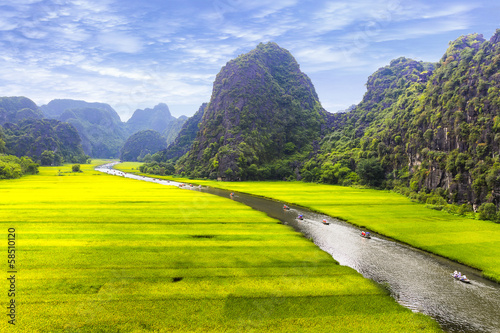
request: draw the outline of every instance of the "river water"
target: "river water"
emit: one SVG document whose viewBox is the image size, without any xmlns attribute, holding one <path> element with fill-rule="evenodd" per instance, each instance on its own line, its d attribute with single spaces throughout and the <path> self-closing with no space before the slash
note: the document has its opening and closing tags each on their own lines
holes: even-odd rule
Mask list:
<svg viewBox="0 0 500 333">
<path fill-rule="evenodd" d="M 411 310 L 429 315 L 439 322 L 445 332 L 487 332 L 500 333 L 500 284 L 481 278 L 479 271 L 461 265 L 451 261 L 410 247 L 385 238 L 381 235 L 373 234 L 371 240 L 360 237 L 361 230 L 353 226 L 325 215 L 315 213 L 303 208 L 290 205 L 290 210 L 283 210 L 284 203 L 236 192 L 232 197 L 228 191 L 206 187 L 184 186 L 186 188 L 226 197 L 245 204 L 255 209 L 262 211 L 299 231 L 312 240 L 320 248 L 328 253 L 341 264 L 353 268 L 366 277 L 373 280 L 387 288 L 398 302 Z M 111 169 L 112 164 L 95 170 L 126 177 L 155 182 L 160 184 L 179 186 L 179 183 L 129 174 Z M 453 279 L 449 274 L 456 270 L 460 271 L 472 281 L 470 285 Z M 297 218 L 300 213 L 305 217 L 300 222 Z M 325 218 L 330 224 L 325 226 L 322 222 Z"/>
</svg>

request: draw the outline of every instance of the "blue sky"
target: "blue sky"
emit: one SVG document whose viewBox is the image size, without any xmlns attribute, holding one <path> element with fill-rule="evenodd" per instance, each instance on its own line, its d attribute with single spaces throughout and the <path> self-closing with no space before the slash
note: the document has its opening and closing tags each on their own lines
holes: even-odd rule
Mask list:
<svg viewBox="0 0 500 333">
<path fill-rule="evenodd" d="M 115 108 L 123 120 L 127 120 L 136 108 L 152 107 L 161 102 L 168 103 L 173 116 L 192 115 L 202 103 L 209 101 L 215 76 L 228 61 L 253 49 L 260 42 L 274 41 L 291 52 L 315 86 L 323 107 L 332 113 L 360 102 L 365 90 L 365 84 L 369 75 L 395 58 L 404 56 L 418 60 L 437 62 L 443 54 L 449 42 L 464 34 L 480 32 L 488 40 L 500 25 L 500 3 L 496 0 L 475 1 L 393 0 L 386 1 L 366 0 L 312 1 L 286 0 L 190 0 L 142 1 L 120 0 L 62 0 L 52 1 L 24 0 L 8 1 L 0 0 L 0 96 L 27 96 L 40 105 L 57 98 L 68 98 L 107 103 Z"/>
</svg>

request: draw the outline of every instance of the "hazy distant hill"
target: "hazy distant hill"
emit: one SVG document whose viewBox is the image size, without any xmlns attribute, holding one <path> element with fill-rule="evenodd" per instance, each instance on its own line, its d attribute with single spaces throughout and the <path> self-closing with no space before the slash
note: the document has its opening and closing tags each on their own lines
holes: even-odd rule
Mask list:
<svg viewBox="0 0 500 333">
<path fill-rule="evenodd" d="M 185 154 L 189 151 L 198 132 L 199 128 L 198 126 L 201 122 L 207 103 L 203 103 L 200 107 L 198 111 L 191 117 L 186 120 L 182 126 L 178 134 L 168 148 L 158 153 L 162 156 L 158 160 L 165 161 L 173 159 L 176 160 Z"/>
<path fill-rule="evenodd" d="M 61 114 L 65 111 L 69 109 L 79 109 L 84 108 L 101 109 L 105 110 L 116 122 L 121 121 L 119 116 L 117 113 L 109 104 L 93 102 L 87 102 L 82 100 L 62 99 L 56 99 L 51 101 L 47 105 L 43 105 L 39 108 L 44 112 L 45 117 L 57 119 Z"/>
<path fill-rule="evenodd" d="M 120 156 L 120 152 L 125 142 L 130 136 L 136 132 L 149 129 L 156 130 L 172 140 L 178 132 L 183 122 L 184 118 L 177 119 L 171 115 L 167 105 L 163 103 L 159 104 L 152 109 L 136 110 L 133 115 L 126 123 L 122 122 L 118 114 L 110 105 L 102 103 L 91 103 L 78 100 L 61 99 L 54 100 L 41 107 L 46 116 L 71 123 L 76 127 L 81 138 L 83 147 L 86 153 L 93 157 L 102 158 L 116 158 Z"/>
<path fill-rule="evenodd" d="M 152 109 L 148 108 L 144 109 L 137 109 L 132 116 L 126 123 L 127 129 L 129 134 L 133 134 L 137 132 L 150 129 L 158 132 L 166 139 L 167 145 L 173 141 L 188 118 L 185 115 L 178 118 L 172 116 L 168 107 L 165 103 L 160 103 Z"/>
<path fill-rule="evenodd" d="M 186 122 L 189 118 L 183 115 L 176 119 L 175 119 L 169 123 L 168 124 L 162 133 L 166 140 L 167 144 L 168 145 L 172 143 L 178 135 L 181 130 Z"/>
<path fill-rule="evenodd" d="M 0 97 L 0 125 L 7 123 L 15 123 L 23 119 L 40 119 L 44 116 L 36 104 L 28 98 L 24 97 Z"/>
<path fill-rule="evenodd" d="M 142 130 L 149 129 L 162 133 L 166 128 L 170 122 L 174 121 L 176 118 L 172 116 L 167 105 L 165 103 L 161 103 L 157 105 L 152 109 L 147 108 L 143 110 L 141 109 L 137 109 L 132 116 L 126 123 L 129 133 L 135 133 Z"/>
<path fill-rule="evenodd" d="M 320 138 L 321 130 L 327 116 L 326 111 L 322 108 L 310 79 L 300 71 L 299 66 L 291 54 L 274 43 L 261 44 L 252 51 L 228 62 L 220 71 L 214 83 L 211 100 L 206 109 L 196 138 L 186 158 L 179 161 L 180 169 L 196 177 L 224 178 L 229 179 L 284 178 L 293 175 L 295 160 L 304 158 L 294 154 L 306 155 L 313 150 L 313 141 Z"/>
<path fill-rule="evenodd" d="M 82 141 L 82 145 L 86 153 L 92 157 L 101 158 L 118 158 L 120 150 L 128 136 L 123 123 L 113 115 L 117 114 L 104 109 L 94 108 L 80 108 L 78 109 L 69 109 L 63 112 L 58 118 L 59 120 L 70 123 L 77 129 Z"/>
</svg>

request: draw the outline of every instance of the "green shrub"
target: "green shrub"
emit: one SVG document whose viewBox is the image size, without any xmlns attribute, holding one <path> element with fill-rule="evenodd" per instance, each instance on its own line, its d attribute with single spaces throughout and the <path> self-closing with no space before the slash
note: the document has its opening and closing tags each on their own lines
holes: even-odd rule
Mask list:
<svg viewBox="0 0 500 333">
<path fill-rule="evenodd" d="M 492 203 L 484 203 L 479 207 L 478 211 L 479 215 L 479 219 L 484 220 L 495 220 L 497 215 L 497 211 L 496 206 Z"/>
</svg>

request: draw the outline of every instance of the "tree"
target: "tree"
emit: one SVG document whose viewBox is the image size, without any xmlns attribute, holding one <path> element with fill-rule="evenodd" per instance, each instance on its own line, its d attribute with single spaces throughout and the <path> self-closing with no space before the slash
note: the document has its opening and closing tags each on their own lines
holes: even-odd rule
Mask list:
<svg viewBox="0 0 500 333">
<path fill-rule="evenodd" d="M 79 164 L 76 164 L 72 165 L 72 172 L 81 172 L 81 169 Z"/>
<path fill-rule="evenodd" d="M 41 157 L 41 165 L 45 166 L 49 166 L 53 165 L 55 157 L 55 155 L 54 151 L 52 151 L 46 150 L 42 152 Z"/>
<path fill-rule="evenodd" d="M 496 206 L 492 203 L 484 203 L 479 207 L 478 211 L 479 213 L 479 219 L 484 220 L 495 220 L 497 211 Z"/>
<path fill-rule="evenodd" d="M 384 171 L 381 165 L 376 158 L 370 158 L 368 159 L 361 159 L 358 163 L 356 170 L 356 172 L 364 183 L 373 186 L 378 186 L 381 184 L 385 177 Z"/>
</svg>

